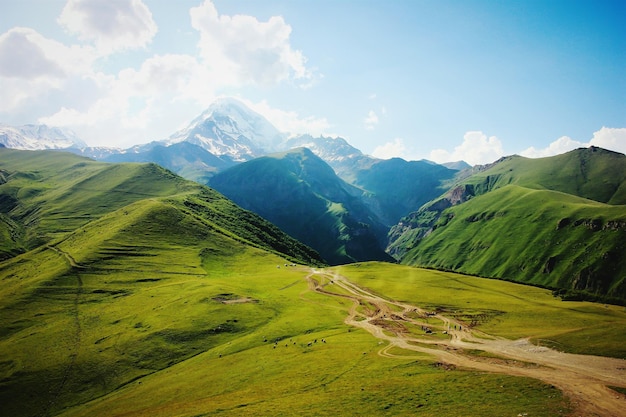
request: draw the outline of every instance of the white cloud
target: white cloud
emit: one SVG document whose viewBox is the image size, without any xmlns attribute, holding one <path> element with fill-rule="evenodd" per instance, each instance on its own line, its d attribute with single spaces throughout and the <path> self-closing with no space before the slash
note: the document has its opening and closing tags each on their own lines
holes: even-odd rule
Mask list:
<svg viewBox="0 0 626 417">
<path fill-rule="evenodd" d="M 260 22 L 256 17 L 245 15 L 220 15 L 211 0 L 206 0 L 203 4 L 190 10 L 192 26 L 199 31 L 201 36 L 199 44 L 200 52 L 205 64 L 210 67 L 212 72 L 219 74 L 220 79 L 228 80 L 229 84 L 255 83 L 265 85 L 271 85 L 286 80 L 297 80 L 305 87 L 309 86 L 314 77 L 313 71 L 306 67 L 306 59 L 301 51 L 293 49 L 290 43 L 291 27 L 279 16 L 273 16 L 266 22 Z"/>
<path fill-rule="evenodd" d="M 368 130 L 373 130 L 378 123 L 379 123 L 379 119 L 376 113 L 372 110 L 370 110 L 367 116 L 364 120 L 365 128 Z"/>
<path fill-rule="evenodd" d="M 611 128 L 603 127 L 598 131 L 594 132 L 593 137 L 589 143 L 590 146 L 596 146 L 622 153 L 626 154 L 626 128 Z"/>
<path fill-rule="evenodd" d="M 472 165 L 491 163 L 498 159 L 504 155 L 502 144 L 498 138 L 494 136 L 489 137 L 480 131 L 469 131 L 464 135 L 463 142 L 458 146 L 456 146 L 452 152 L 442 149 L 436 149 L 430 152 L 429 159 L 439 163 L 458 161 L 462 160 Z"/>
<path fill-rule="evenodd" d="M 76 46 L 67 46 L 59 42 L 46 38 L 36 31 L 29 28 L 16 27 L 11 29 L 0 36 L 0 112 L 14 112 L 31 108 L 46 108 L 55 105 L 55 100 L 69 94 L 78 81 L 83 87 L 78 98 L 81 101 L 90 89 L 87 84 L 93 84 L 94 75 L 91 69 L 92 64 L 97 57 L 92 47 Z"/>
<path fill-rule="evenodd" d="M 92 48 L 76 46 L 66 46 L 59 42 L 44 37 L 35 30 L 28 28 L 17 27 L 11 29 L 0 36 L 0 76 L 10 78 L 35 79 L 41 78 L 56 79 L 63 79 L 70 75 L 84 72 L 89 70 L 96 56 Z"/>
<path fill-rule="evenodd" d="M 68 0 L 57 22 L 80 39 L 83 45 L 69 45 L 47 38 L 30 28 L 14 28 L 0 35 L 0 116 L 5 120 L 24 120 L 72 128 L 88 143 L 124 146 L 164 138 L 179 127 L 181 122 L 201 113 L 224 89 L 250 84 L 273 84 L 285 81 L 297 83 L 303 89 L 321 76 L 307 67 L 305 56 L 290 45 L 291 28 L 282 17 L 274 16 L 264 23 L 251 16 L 236 15 L 232 16 L 220 15 L 210 0 L 190 10 L 190 20 L 199 39 L 199 56 L 176 54 L 155 55 L 142 62 L 138 67 L 126 68 L 114 73 L 105 73 L 96 66 L 105 55 L 147 46 L 158 30 L 150 11 L 141 0 Z M 300 116 L 296 113 L 271 108 L 267 103 L 259 103 L 256 109 L 282 130 L 297 133 L 328 134 L 329 123 L 325 118 Z"/>
<path fill-rule="evenodd" d="M 157 26 L 148 7 L 140 0 L 68 0 L 57 22 L 69 32 L 77 35 L 82 41 L 93 41 L 100 53 L 107 55 L 116 51 L 139 48 L 149 44 L 157 31 Z"/>
<path fill-rule="evenodd" d="M 376 147 L 372 153 L 372 156 L 382 159 L 389 159 L 395 157 L 404 157 L 407 151 L 407 149 L 402 138 L 397 138 L 392 141 L 384 144 L 380 146 Z"/>
<path fill-rule="evenodd" d="M 567 136 L 563 136 L 555 141 L 549 144 L 549 146 L 543 149 L 537 149 L 532 146 L 525 150 L 520 153 L 520 155 L 531 158 L 537 158 L 553 156 L 567 152 L 580 147 L 585 146 L 585 144 L 574 140 Z"/>
<path fill-rule="evenodd" d="M 11 78 L 36 79 L 41 77 L 64 78 L 66 75 L 65 69 L 52 57 L 46 54 L 46 45 L 47 41 L 38 33 L 31 29 L 25 28 L 14 28 L 0 36 L 0 76 Z"/>
<path fill-rule="evenodd" d="M 295 134 L 309 134 L 313 136 L 337 136 L 329 132 L 330 125 L 327 119 L 313 116 L 302 117 L 296 111 L 287 111 L 274 108 L 269 105 L 265 100 L 258 103 L 253 103 L 247 100 L 238 98 L 253 110 L 262 115 L 280 131 Z"/>
<path fill-rule="evenodd" d="M 146 60 L 138 70 L 128 68 L 119 72 L 117 76 L 104 77 L 101 81 L 103 92 L 98 99 L 81 109 L 66 106 L 50 116 L 40 118 L 38 122 L 52 125 L 70 127 L 78 132 L 89 127 L 90 137 L 94 141 L 106 140 L 108 145 L 125 146 L 165 137 L 176 128 L 174 117 L 181 103 L 194 103 L 199 108 L 208 105 L 215 97 L 215 86 L 211 81 L 210 74 L 193 57 L 186 55 L 158 55 Z M 112 135 L 110 131 L 115 131 L 117 135 Z"/>
<path fill-rule="evenodd" d="M 533 147 L 528 148 L 520 153 L 520 155 L 531 158 L 549 157 L 571 151 L 572 150 L 583 147 L 595 146 L 623 153 L 626 153 L 626 128 L 611 128 L 603 127 L 598 131 L 594 132 L 592 139 L 588 142 L 581 142 L 566 136 L 562 136 L 555 141 L 549 144 L 546 148 L 540 149 Z"/>
</svg>

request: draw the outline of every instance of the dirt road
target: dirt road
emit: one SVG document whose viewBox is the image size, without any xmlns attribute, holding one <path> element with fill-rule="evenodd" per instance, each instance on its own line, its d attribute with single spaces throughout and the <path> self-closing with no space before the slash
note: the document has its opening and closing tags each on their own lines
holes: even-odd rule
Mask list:
<svg viewBox="0 0 626 417">
<path fill-rule="evenodd" d="M 379 351 L 380 356 L 407 358 L 391 353 L 393 346 L 406 350 L 430 354 L 443 364 L 492 372 L 539 379 L 560 389 L 569 397 L 574 407 L 573 416 L 586 416 L 613 417 L 626 416 L 626 396 L 610 389 L 606 386 L 618 386 L 626 388 L 626 360 L 586 355 L 568 354 L 532 344 L 528 339 L 511 340 L 483 333 L 451 318 L 423 310 L 417 306 L 386 299 L 354 284 L 343 276 L 313 269 L 307 278 L 311 290 L 331 296 L 351 299 L 354 303 L 345 322 L 350 325 L 364 329 L 377 338 L 389 343 Z M 491 354 L 487 356 L 471 355 L 472 351 L 482 351 Z M 440 337 L 426 337 L 426 332 L 436 332 Z M 333 286 L 340 287 L 340 291 L 334 293 Z"/>
</svg>

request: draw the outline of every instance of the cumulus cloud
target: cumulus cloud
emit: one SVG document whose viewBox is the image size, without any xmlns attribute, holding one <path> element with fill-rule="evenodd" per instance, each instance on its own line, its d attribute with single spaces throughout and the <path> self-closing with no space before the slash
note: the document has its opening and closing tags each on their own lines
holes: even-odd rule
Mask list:
<svg viewBox="0 0 626 417">
<path fill-rule="evenodd" d="M 38 122 L 58 126 L 69 126 L 78 131 L 82 128 L 92 128 L 91 134 L 94 139 L 108 138 L 108 143 L 114 145 L 123 144 L 119 141 L 112 142 L 110 131 L 112 124 L 128 131 L 120 136 L 127 136 L 124 145 L 130 145 L 129 138 L 144 143 L 148 138 L 142 136 L 142 129 L 162 126 L 166 129 L 172 129 L 176 126 L 166 124 L 165 119 L 170 120 L 175 113 L 176 102 L 191 101 L 205 106 L 215 97 L 214 92 L 216 87 L 209 82 L 210 77 L 204 68 L 192 56 L 167 54 L 154 56 L 144 61 L 139 69 L 126 68 L 115 75 L 102 80 L 105 92 L 89 106 L 80 110 L 76 108 L 64 107 L 52 115 L 40 118 Z"/>
<path fill-rule="evenodd" d="M 382 159 L 388 159 L 396 157 L 404 157 L 407 151 L 404 141 L 400 138 L 397 138 L 392 141 L 384 144 L 380 146 L 376 147 L 372 153 L 372 156 Z"/>
<path fill-rule="evenodd" d="M 593 133 L 592 139 L 588 142 L 580 142 L 564 135 L 551 143 L 546 148 L 538 149 L 534 147 L 530 147 L 519 153 L 523 156 L 531 158 L 549 157 L 571 151 L 577 148 L 595 146 L 626 154 L 626 128 L 610 128 L 604 127 Z"/>
<path fill-rule="evenodd" d="M 69 32 L 75 34 L 83 41 L 93 41 L 100 52 L 104 55 L 117 51 L 143 47 L 150 43 L 157 31 L 157 26 L 148 7 L 140 0 L 68 0 L 57 22 Z"/>
<path fill-rule="evenodd" d="M 504 155 L 502 144 L 498 138 L 494 136 L 489 137 L 480 131 L 469 131 L 464 135 L 463 142 L 452 151 L 441 149 L 436 149 L 431 152 L 428 158 L 438 163 L 442 163 L 462 160 L 472 165 L 490 163 L 498 159 Z"/>
<path fill-rule="evenodd" d="M 44 43 L 44 38 L 36 32 L 27 28 L 14 28 L 0 36 L 0 75 L 9 78 L 21 78 L 32 79 L 46 76 L 56 78 L 61 78 L 65 76 L 65 70 L 51 57 L 47 56 Z"/>
<path fill-rule="evenodd" d="M 68 0 L 57 21 L 69 33 L 76 34 L 79 45 L 70 45 L 46 38 L 31 28 L 14 28 L 0 35 L 0 116 L 9 121 L 13 118 L 71 128 L 89 143 L 124 146 L 163 138 L 209 105 L 224 89 L 254 84 L 270 85 L 285 81 L 294 83 L 303 89 L 321 76 L 309 69 L 302 53 L 291 46 L 291 28 L 282 17 L 275 16 L 264 22 L 252 16 L 236 15 L 220 15 L 210 0 L 190 10 L 190 23 L 197 31 L 198 55 L 168 54 L 150 56 L 138 65 L 111 72 L 106 71 L 102 58 L 117 52 L 144 47 L 152 41 L 157 29 L 151 13 L 142 0 Z M 274 109 L 266 103 L 258 103 L 255 109 L 265 116 L 281 130 L 297 133 L 328 134 L 329 124 L 325 118 L 302 116 L 296 113 Z"/>
<path fill-rule="evenodd" d="M 615 151 L 626 154 L 626 128 L 611 128 L 603 127 L 598 131 L 594 132 L 593 137 L 588 144 L 591 146 L 596 146 Z"/>
<path fill-rule="evenodd" d="M 372 110 L 370 110 L 367 116 L 364 120 L 364 124 L 366 129 L 369 130 L 373 130 L 378 123 L 379 123 L 379 119 L 377 114 Z"/>
<path fill-rule="evenodd" d="M 96 57 L 92 49 L 86 47 L 72 46 L 68 47 L 59 42 L 44 37 L 35 30 L 29 28 L 15 27 L 0 36 L 0 76 L 10 78 L 34 79 L 43 77 L 60 79 L 72 74 L 80 73 L 89 69 Z"/>
<path fill-rule="evenodd" d="M 541 149 L 537 149 L 532 146 L 521 152 L 520 155 L 531 158 L 537 158 L 553 156 L 567 152 L 580 147 L 585 146 L 585 144 L 572 139 L 567 136 L 563 136 L 551 143 L 545 148 Z"/>
<path fill-rule="evenodd" d="M 221 78 L 227 79 L 231 83 L 237 82 L 244 83 L 250 82 L 267 85 L 290 79 L 300 81 L 307 87 L 314 77 L 313 72 L 306 67 L 306 59 L 301 51 L 293 49 L 290 43 L 291 27 L 279 16 L 272 16 L 267 22 L 261 22 L 255 16 L 241 15 L 220 15 L 211 0 L 206 0 L 203 4 L 190 10 L 192 27 L 200 32 L 199 48 L 206 65 L 210 66 L 213 72 L 218 72 Z"/>
<path fill-rule="evenodd" d="M 94 75 L 91 69 L 93 63 L 97 56 L 92 47 L 78 46 L 74 45 L 68 46 L 54 40 L 46 38 L 36 31 L 29 28 L 17 27 L 11 29 L 0 36 L 0 111 L 14 111 L 27 108 L 39 108 L 53 105 L 55 100 L 55 94 L 72 91 L 72 79 L 79 79 L 84 88 L 83 93 L 78 97 L 79 101 L 90 88 L 85 85 L 92 82 Z"/>
</svg>

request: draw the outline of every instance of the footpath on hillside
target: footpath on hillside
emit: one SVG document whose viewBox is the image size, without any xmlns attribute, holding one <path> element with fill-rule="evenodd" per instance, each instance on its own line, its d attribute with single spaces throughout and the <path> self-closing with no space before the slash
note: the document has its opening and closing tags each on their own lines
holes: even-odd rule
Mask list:
<svg viewBox="0 0 626 417">
<path fill-rule="evenodd" d="M 351 282 L 345 276 L 321 270 L 312 269 L 306 278 L 312 291 L 330 296 L 351 299 L 353 303 L 345 322 L 352 326 L 364 329 L 377 338 L 389 343 L 377 353 L 383 357 L 396 358 L 408 358 L 391 353 L 394 347 L 432 355 L 443 366 L 463 367 L 484 371 L 538 379 L 561 389 L 570 399 L 576 416 L 618 417 L 626 415 L 626 396 L 612 390 L 608 386 L 626 387 L 626 360 L 588 355 L 568 354 L 532 344 L 528 339 L 511 340 L 487 334 L 467 326 L 463 323 L 443 315 L 426 311 L 417 306 L 384 298 Z M 446 333 L 448 338 L 434 338 L 419 337 L 417 329 Z M 471 355 L 472 351 L 481 351 L 491 354 L 486 356 Z M 330 283 L 341 288 L 341 293 L 331 291 Z M 426 322 L 423 317 L 430 318 Z"/>
</svg>

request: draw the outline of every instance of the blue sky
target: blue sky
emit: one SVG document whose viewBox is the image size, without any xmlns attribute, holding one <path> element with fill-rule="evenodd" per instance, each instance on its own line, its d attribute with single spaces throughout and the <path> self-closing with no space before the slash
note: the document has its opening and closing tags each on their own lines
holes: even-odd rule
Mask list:
<svg viewBox="0 0 626 417">
<path fill-rule="evenodd" d="M 215 98 L 224 95 L 239 97 L 285 132 L 339 135 L 364 152 L 381 157 L 426 158 L 440 162 L 463 159 L 471 163 L 488 163 L 504 155 L 516 153 L 532 157 L 552 155 L 581 146 L 596 145 L 626 153 L 626 1 L 541 0 L 497 1 L 265 0 L 115 0 L 0 0 L 0 124 L 44 123 L 71 128 L 89 144 L 120 147 L 165 138 L 202 112 Z"/>
</svg>

